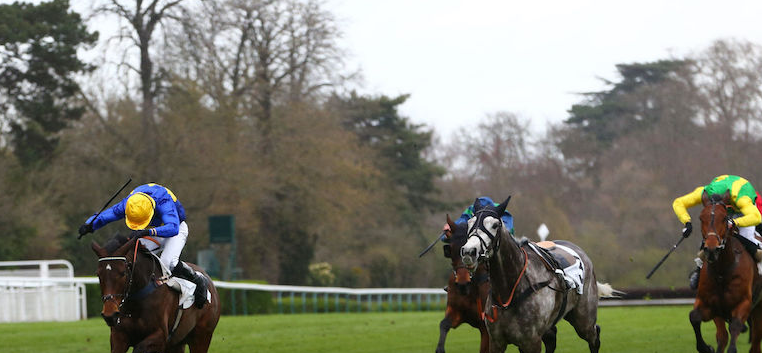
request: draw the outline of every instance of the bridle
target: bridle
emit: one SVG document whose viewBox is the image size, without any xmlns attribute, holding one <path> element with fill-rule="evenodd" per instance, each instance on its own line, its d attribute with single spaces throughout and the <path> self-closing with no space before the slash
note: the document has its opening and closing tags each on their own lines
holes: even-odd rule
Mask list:
<svg viewBox="0 0 762 353">
<path fill-rule="evenodd" d="M 475 235 L 480 242 L 483 250 L 481 254 L 477 254 L 477 262 L 484 260 L 488 260 L 495 251 L 499 249 L 501 238 L 500 234 L 503 227 L 502 221 L 499 214 L 495 211 L 487 208 L 482 209 L 474 212 L 475 221 L 468 231 L 468 240 Z M 492 216 L 498 220 L 498 227 L 494 229 L 495 235 L 492 234 L 484 225 L 484 221 L 487 216 Z M 479 229 L 488 236 L 490 240 L 490 244 L 487 244 L 485 240 L 477 234 Z M 465 256 L 463 247 L 461 250 L 461 257 Z"/>
<path fill-rule="evenodd" d="M 121 321 L 121 317 L 125 317 L 130 318 L 132 315 L 128 313 L 123 313 L 122 309 L 124 305 L 130 297 L 132 284 L 133 284 L 134 273 L 135 266 L 137 262 L 137 253 L 139 249 L 139 241 L 136 239 L 133 257 L 133 261 L 129 262 L 126 256 L 111 256 L 99 258 L 98 262 L 117 261 L 124 261 L 128 275 L 128 283 L 123 293 L 102 295 L 101 299 L 104 304 L 108 301 L 114 301 L 117 305 L 118 313 L 116 321 L 116 325 L 119 325 Z M 149 294 L 159 285 L 153 280 L 136 294 L 137 299 L 140 299 Z M 117 298 L 122 298 L 118 303 L 116 303 Z M 155 271 L 155 261 L 154 264 L 154 270 L 151 272 Z"/>
<path fill-rule="evenodd" d="M 117 326 L 120 322 L 120 316 L 130 317 L 130 314 L 121 314 L 124 304 L 129 297 L 130 290 L 133 282 L 134 268 L 134 262 L 130 263 L 125 256 L 113 256 L 109 257 L 104 257 L 99 259 L 98 262 L 119 261 L 124 261 L 128 275 L 128 283 L 124 292 L 122 293 L 102 295 L 101 299 L 104 304 L 108 301 L 113 301 L 117 304 L 119 315 L 117 318 Z M 118 302 L 116 302 L 118 297 L 122 299 Z"/>
<path fill-rule="evenodd" d="M 725 248 L 727 237 L 727 233 L 730 229 L 727 226 L 727 221 L 728 217 L 726 215 L 724 223 L 726 228 L 726 236 L 721 238 L 718 234 L 715 225 L 715 206 L 720 205 L 726 207 L 724 203 L 713 201 L 711 202 L 710 217 L 710 223 L 712 231 L 707 232 L 706 238 L 711 237 L 715 237 L 718 241 L 719 245 L 716 248 L 721 250 Z M 702 243 L 702 249 L 704 246 Z"/>
</svg>

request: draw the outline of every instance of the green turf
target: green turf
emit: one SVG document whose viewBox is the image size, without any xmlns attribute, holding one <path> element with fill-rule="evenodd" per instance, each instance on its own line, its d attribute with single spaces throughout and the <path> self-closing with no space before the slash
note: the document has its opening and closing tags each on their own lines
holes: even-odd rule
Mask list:
<svg viewBox="0 0 762 353">
<path fill-rule="evenodd" d="M 438 324 L 443 316 L 443 312 L 304 314 L 223 317 L 216 331 L 210 351 L 222 353 L 239 352 L 340 352 L 344 353 L 391 352 L 433 352 L 438 338 Z M 663 352 L 667 353 L 696 352 L 692 329 L 688 321 L 689 306 L 667 307 L 603 308 L 599 310 L 599 323 L 602 328 L 602 352 L 633 353 Z M 108 352 L 108 328 L 101 319 L 77 322 L 49 323 L 0 324 L 0 353 L 29 352 Z M 448 352 L 478 352 L 479 331 L 465 325 L 450 332 L 446 346 Z M 570 325 L 565 322 L 559 325 L 557 353 L 588 352 L 586 343 L 577 337 Z M 710 322 L 703 325 L 704 338 L 714 344 L 714 325 Z M 743 334 L 740 339 L 739 352 L 748 352 L 748 334 Z M 506 352 L 519 352 L 512 345 Z"/>
</svg>

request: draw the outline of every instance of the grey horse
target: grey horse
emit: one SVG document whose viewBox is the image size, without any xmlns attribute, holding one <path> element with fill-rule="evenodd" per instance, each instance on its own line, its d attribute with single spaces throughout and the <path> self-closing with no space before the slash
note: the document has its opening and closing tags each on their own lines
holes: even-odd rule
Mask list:
<svg viewBox="0 0 762 353">
<path fill-rule="evenodd" d="M 492 291 L 485 305 L 486 322 L 490 337 L 490 353 L 504 352 L 508 344 L 517 345 L 521 353 L 541 353 L 542 336 L 562 318 L 566 319 L 574 328 L 579 336 L 587 342 L 592 353 L 598 353 L 600 346 L 600 328 L 596 323 L 599 296 L 612 296 L 615 291 L 607 284 L 597 283 L 591 260 L 580 247 L 566 241 L 556 241 L 555 244 L 571 249 L 578 254 L 583 266 L 584 279 L 581 295 L 574 289 L 569 290 L 565 280 L 555 272 L 549 271 L 540 253 L 530 250 L 526 242 L 520 242 L 507 232 L 500 219 L 511 197 L 496 207 L 489 205 L 479 208 L 476 202 L 474 217 L 469 220 L 468 240 L 461 250 L 463 263 L 474 270 L 480 261 L 487 261 Z"/>
</svg>

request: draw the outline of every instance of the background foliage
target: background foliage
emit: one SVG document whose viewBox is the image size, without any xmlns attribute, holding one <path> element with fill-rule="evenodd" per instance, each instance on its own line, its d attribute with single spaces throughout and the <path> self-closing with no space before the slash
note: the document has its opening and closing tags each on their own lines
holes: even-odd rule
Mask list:
<svg viewBox="0 0 762 353">
<path fill-rule="evenodd" d="M 73 261 L 78 274 L 92 274 L 96 263 L 87 243 L 76 239 L 76 228 L 130 176 L 138 183 L 158 182 L 172 189 L 186 206 L 191 235 L 182 257 L 193 262 L 201 249 L 213 248 L 224 267 L 228 248 L 208 244 L 207 216 L 221 214 L 236 215 L 238 277 L 275 283 L 350 286 L 436 287 L 445 283 L 449 263 L 438 252 L 417 260 L 416 254 L 438 234 L 447 212 L 455 218 L 476 196 L 487 195 L 499 201 L 513 194 L 509 210 L 514 214 L 516 234 L 536 239 L 535 230 L 543 222 L 551 229 L 550 238 L 574 240 L 590 253 L 600 279 L 619 287 L 684 286 L 699 244 L 698 235 L 687 241 L 649 282 L 643 277 L 677 239 L 681 226 L 671 211 L 671 200 L 723 173 L 738 174 L 762 186 L 762 169 L 757 161 L 762 144 L 756 133 L 762 122 L 762 50 L 754 43 L 721 39 L 699 53 L 651 62 L 617 64 L 618 76 L 605 82 L 606 90 L 582 94 L 563 123 L 549 126 L 543 136 L 530 129 L 530 118 L 510 112 L 493 112 L 477 122 L 468 122 L 452 136 L 437 136 L 434 127 L 418 125 L 398 112 L 408 95 L 361 94 L 351 90 L 357 75 L 344 69 L 345 49 L 337 45 L 342 28 L 320 1 L 103 1 L 86 18 L 124 21 L 118 37 L 99 38 L 65 0 L 57 0 L 34 5 L 19 3 L 0 6 L 0 44 L 0 229 L 8 246 L 0 247 L 0 259 L 64 258 Z M 99 69 L 81 59 L 83 51 L 96 43 L 107 48 L 109 57 Z M 92 236 L 99 243 L 125 227 L 117 221 Z"/>
</svg>

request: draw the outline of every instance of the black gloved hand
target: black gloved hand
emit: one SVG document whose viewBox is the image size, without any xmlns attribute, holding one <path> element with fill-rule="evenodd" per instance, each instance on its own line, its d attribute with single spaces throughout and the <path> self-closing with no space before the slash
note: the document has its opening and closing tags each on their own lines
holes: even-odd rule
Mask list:
<svg viewBox="0 0 762 353">
<path fill-rule="evenodd" d="M 685 223 L 685 228 L 684 226 L 682 236 L 685 238 L 689 237 L 692 231 L 692 225 L 690 221 Z"/>
<path fill-rule="evenodd" d="M 79 235 L 82 236 L 88 233 L 92 233 L 94 231 L 91 223 L 84 223 L 86 224 L 82 224 L 79 228 Z"/>
<path fill-rule="evenodd" d="M 139 238 L 142 237 L 150 235 L 150 233 L 149 229 L 144 229 L 140 230 L 133 230 L 130 235 L 130 239 L 137 237 Z"/>
<path fill-rule="evenodd" d="M 735 219 L 729 219 L 728 222 L 728 229 L 732 229 L 731 230 L 737 227 L 737 225 L 734 220 Z"/>
</svg>

